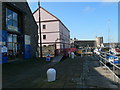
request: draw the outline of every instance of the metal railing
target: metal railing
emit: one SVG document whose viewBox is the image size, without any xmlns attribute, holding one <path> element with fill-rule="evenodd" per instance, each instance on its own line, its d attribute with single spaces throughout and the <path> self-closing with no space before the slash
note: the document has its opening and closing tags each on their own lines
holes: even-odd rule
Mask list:
<svg viewBox="0 0 120 90">
<path fill-rule="evenodd" d="M 120 89 L 120 79 L 118 75 L 120 75 L 120 67 L 119 67 L 113 63 L 108 61 L 107 59 L 101 56 L 100 55 L 98 59 L 100 62 L 101 67 L 103 64 L 106 68 L 106 74 L 108 69 L 111 73 L 112 75 L 112 81 L 116 84 L 117 84 Z"/>
</svg>

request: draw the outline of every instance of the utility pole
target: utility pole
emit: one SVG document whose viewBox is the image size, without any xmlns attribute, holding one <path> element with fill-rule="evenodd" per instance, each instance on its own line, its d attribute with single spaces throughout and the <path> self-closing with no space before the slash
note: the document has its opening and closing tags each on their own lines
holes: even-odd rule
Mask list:
<svg viewBox="0 0 120 90">
<path fill-rule="evenodd" d="M 41 21 L 40 8 L 40 0 L 38 0 L 38 4 L 39 16 L 39 31 L 40 43 L 40 56 L 42 59 L 42 43 L 41 30 Z"/>
<path fill-rule="evenodd" d="M 110 48 L 110 19 L 108 19 L 108 48 Z"/>
</svg>

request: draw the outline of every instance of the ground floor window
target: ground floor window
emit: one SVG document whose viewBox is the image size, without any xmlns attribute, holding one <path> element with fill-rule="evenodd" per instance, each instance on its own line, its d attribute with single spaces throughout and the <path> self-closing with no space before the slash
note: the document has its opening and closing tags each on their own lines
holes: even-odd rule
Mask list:
<svg viewBox="0 0 120 90">
<path fill-rule="evenodd" d="M 8 34 L 8 58 L 10 59 L 17 58 L 21 57 L 21 48 L 20 35 L 14 34 Z"/>
</svg>

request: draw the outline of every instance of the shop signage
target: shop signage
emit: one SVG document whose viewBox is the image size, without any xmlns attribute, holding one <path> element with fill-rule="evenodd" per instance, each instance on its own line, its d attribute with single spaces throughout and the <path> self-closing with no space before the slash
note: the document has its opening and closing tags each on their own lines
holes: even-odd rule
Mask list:
<svg viewBox="0 0 120 90">
<path fill-rule="evenodd" d="M 1 50 L 2 54 L 4 52 L 7 52 L 7 47 L 5 46 L 3 46 Z"/>
<path fill-rule="evenodd" d="M 10 25 L 8 26 L 8 30 L 17 31 L 18 31 L 18 28 Z"/>
</svg>

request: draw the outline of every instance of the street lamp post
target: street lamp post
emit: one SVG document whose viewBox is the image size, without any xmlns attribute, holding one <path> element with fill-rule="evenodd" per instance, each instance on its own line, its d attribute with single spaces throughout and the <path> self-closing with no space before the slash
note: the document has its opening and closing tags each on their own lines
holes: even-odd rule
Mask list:
<svg viewBox="0 0 120 90">
<path fill-rule="evenodd" d="M 108 48 L 110 48 L 110 35 L 109 37 L 110 33 L 110 21 L 112 20 L 108 19 Z"/>
<path fill-rule="evenodd" d="M 40 0 L 38 0 L 38 4 L 39 14 L 39 31 L 40 43 L 40 55 L 42 59 L 42 44 L 41 31 L 41 21 L 40 8 Z"/>
</svg>

